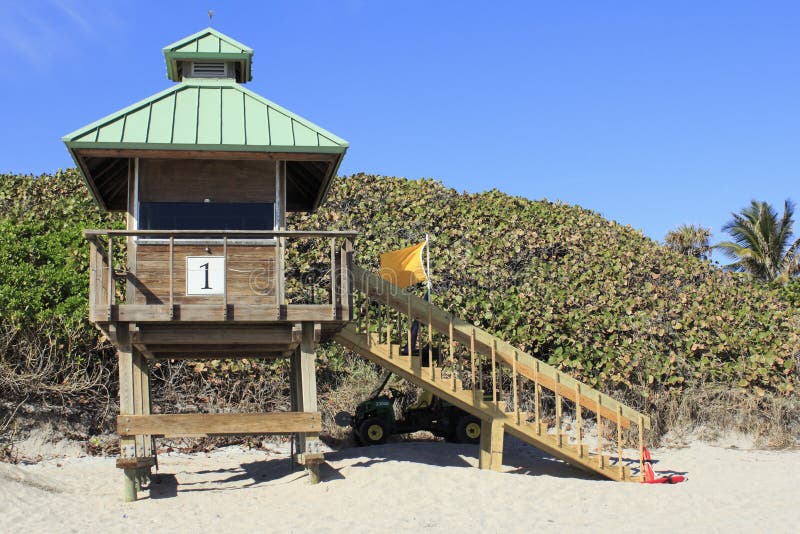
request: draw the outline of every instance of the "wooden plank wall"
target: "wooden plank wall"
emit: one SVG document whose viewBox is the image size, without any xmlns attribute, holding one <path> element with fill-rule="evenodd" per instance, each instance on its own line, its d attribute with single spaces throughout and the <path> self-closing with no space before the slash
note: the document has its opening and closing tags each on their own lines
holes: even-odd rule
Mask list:
<svg viewBox="0 0 800 534">
<path fill-rule="evenodd" d="M 267 245 L 229 245 L 227 252 L 228 259 L 226 269 L 228 295 L 227 300 L 228 304 L 275 304 L 275 273 L 276 247 Z M 137 247 L 135 304 L 169 304 L 170 259 L 168 244 L 141 244 Z M 174 304 L 222 304 L 223 295 L 186 296 L 186 256 L 223 256 L 223 244 L 199 245 L 176 245 L 174 247 Z"/>
<path fill-rule="evenodd" d="M 139 163 L 139 200 L 145 202 L 201 202 L 208 197 L 213 202 L 275 202 L 275 163 L 268 161 L 236 161 L 141 159 Z"/>
<path fill-rule="evenodd" d="M 182 202 L 201 202 L 208 198 L 213 202 L 275 202 L 275 163 L 271 161 L 226 161 L 159 159 L 139 159 L 139 201 Z M 275 272 L 277 247 L 269 245 L 235 245 L 229 243 L 227 250 L 228 261 L 226 267 L 228 304 L 275 304 Z M 166 241 L 163 245 L 142 243 L 128 249 L 135 251 L 135 262 L 129 265 L 134 281 L 135 291 L 129 291 L 135 304 L 168 304 L 170 293 L 170 249 Z M 174 304 L 223 304 L 223 295 L 186 296 L 186 256 L 224 256 L 222 243 L 211 245 L 175 245 L 173 262 Z M 134 204 L 129 202 L 129 210 L 134 211 Z"/>
</svg>

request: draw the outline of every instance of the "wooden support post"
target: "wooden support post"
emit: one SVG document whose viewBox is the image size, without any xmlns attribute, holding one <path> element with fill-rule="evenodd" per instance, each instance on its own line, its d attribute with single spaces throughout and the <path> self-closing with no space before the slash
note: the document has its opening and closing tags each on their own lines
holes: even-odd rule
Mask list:
<svg viewBox="0 0 800 534">
<path fill-rule="evenodd" d="M 149 387 L 147 378 L 145 378 L 148 373 L 147 363 L 140 351 L 132 347 L 132 363 L 133 409 L 133 414 L 138 415 L 145 415 L 145 397 L 150 395 L 145 395 L 144 389 Z M 149 440 L 149 436 L 141 435 L 134 435 L 136 458 L 145 456 L 145 445 Z"/>
<path fill-rule="evenodd" d="M 116 338 L 119 374 L 119 397 L 120 415 L 134 415 L 136 405 L 134 387 L 134 358 L 129 329 L 126 323 L 116 325 Z M 124 468 L 124 499 L 128 502 L 137 500 L 136 479 L 136 468 Z M 120 455 L 122 459 L 133 459 L 137 458 L 136 443 L 136 438 L 132 436 L 120 438 Z"/>
<path fill-rule="evenodd" d="M 133 502 L 137 500 L 137 468 L 123 468 L 124 484 L 124 502 Z"/>
<path fill-rule="evenodd" d="M 315 341 L 314 336 L 315 326 L 314 322 L 303 322 L 301 344 L 292 356 L 291 365 L 293 411 L 317 412 L 317 399 L 315 365 Z M 297 453 L 318 452 L 318 435 L 311 433 L 297 433 Z"/>
<path fill-rule="evenodd" d="M 504 443 L 504 425 L 501 418 L 493 418 L 489 421 L 481 420 L 481 426 L 479 468 L 497 471 L 502 471 L 503 441 Z"/>
<path fill-rule="evenodd" d="M 309 482 L 312 484 L 317 484 L 320 480 L 319 471 L 320 465 L 325 462 L 324 455 L 323 453 L 303 453 L 295 455 L 295 459 L 296 463 L 305 466 L 309 477 Z"/>
</svg>

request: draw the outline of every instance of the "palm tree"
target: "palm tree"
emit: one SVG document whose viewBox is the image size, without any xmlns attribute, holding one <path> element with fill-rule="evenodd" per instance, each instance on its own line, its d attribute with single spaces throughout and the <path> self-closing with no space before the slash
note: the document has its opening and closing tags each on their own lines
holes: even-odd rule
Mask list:
<svg viewBox="0 0 800 534">
<path fill-rule="evenodd" d="M 708 259 L 711 249 L 709 242 L 711 231 L 709 228 L 693 225 L 681 225 L 668 233 L 665 237 L 665 244 L 669 249 L 684 255 L 692 256 L 702 260 Z"/>
<path fill-rule="evenodd" d="M 726 255 L 737 261 L 727 266 L 731 270 L 749 272 L 754 278 L 765 281 L 785 281 L 800 272 L 800 238 L 791 245 L 794 205 L 788 198 L 785 202 L 783 215 L 780 219 L 775 209 L 768 202 L 751 201 L 751 205 L 737 213 L 732 213 L 733 219 L 721 228 L 733 237 L 733 241 L 720 242 L 716 247 L 722 249 Z"/>
</svg>

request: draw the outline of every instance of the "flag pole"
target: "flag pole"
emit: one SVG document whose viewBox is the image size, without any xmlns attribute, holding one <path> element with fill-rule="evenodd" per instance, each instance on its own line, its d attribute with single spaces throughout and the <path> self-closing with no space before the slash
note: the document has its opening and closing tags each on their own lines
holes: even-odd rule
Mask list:
<svg viewBox="0 0 800 534">
<path fill-rule="evenodd" d="M 431 290 L 432 282 L 431 284 L 430 261 L 429 240 L 429 236 L 426 232 L 425 239 L 426 256 L 427 286 L 427 301 L 430 302 L 431 300 Z"/>
</svg>

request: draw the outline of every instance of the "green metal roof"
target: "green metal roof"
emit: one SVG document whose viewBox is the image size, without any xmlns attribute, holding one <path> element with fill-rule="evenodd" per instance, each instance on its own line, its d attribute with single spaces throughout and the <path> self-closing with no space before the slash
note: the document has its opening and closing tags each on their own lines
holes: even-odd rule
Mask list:
<svg viewBox="0 0 800 534">
<path fill-rule="evenodd" d="M 147 149 L 220 150 L 288 152 L 342 153 L 348 145 L 346 141 L 280 106 L 230 80 L 214 80 L 192 79 L 165 90 L 67 135 L 63 139 L 70 149 L 87 148 L 142 148 Z"/>
<path fill-rule="evenodd" d="M 234 61 L 241 64 L 241 75 L 237 81 L 243 83 L 252 79 L 251 71 L 253 50 L 245 45 L 209 27 L 163 48 L 167 69 L 167 75 L 170 80 L 180 82 L 182 78 L 178 62 L 196 60 L 213 60 Z"/>
<path fill-rule="evenodd" d="M 302 193 L 294 203 L 290 200 L 287 207 L 299 210 L 315 210 L 323 199 L 348 146 L 346 141 L 276 104 L 248 90 L 230 79 L 189 79 L 67 135 L 63 139 L 71 155 L 83 173 L 95 197 L 103 208 L 124 211 L 126 190 L 119 182 L 127 179 L 128 157 L 148 157 L 148 151 L 185 151 L 189 157 L 199 157 L 198 152 L 235 152 L 245 159 L 248 153 L 254 158 L 260 153 L 281 153 L 280 159 L 289 161 L 288 176 L 293 182 L 287 185 L 287 193 L 293 188 Z M 293 158 L 292 153 L 306 156 Z"/>
</svg>

